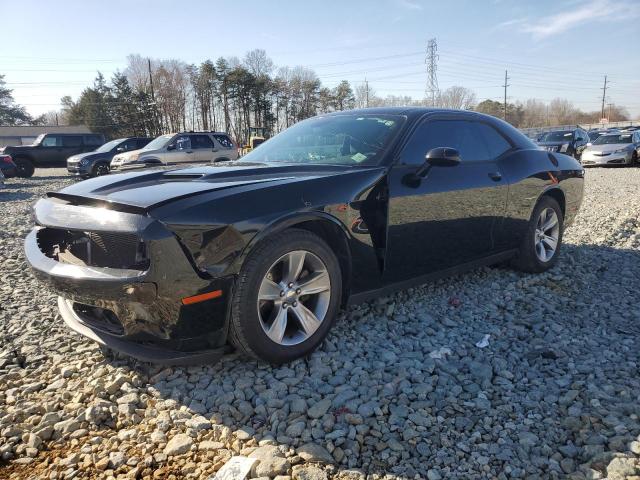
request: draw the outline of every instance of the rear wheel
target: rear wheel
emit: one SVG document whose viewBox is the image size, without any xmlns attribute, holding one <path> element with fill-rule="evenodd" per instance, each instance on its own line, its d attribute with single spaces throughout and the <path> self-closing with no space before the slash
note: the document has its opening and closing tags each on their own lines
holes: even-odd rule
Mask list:
<svg viewBox="0 0 640 480">
<path fill-rule="evenodd" d="M 549 196 L 543 196 L 539 201 L 534 210 L 514 264 L 520 270 L 536 273 L 545 271 L 554 266 L 557 261 L 561 245 L 563 230 L 563 217 L 561 209 L 557 201 Z"/>
<path fill-rule="evenodd" d="M 27 158 L 23 157 L 14 158 L 14 162 L 17 168 L 17 176 L 23 178 L 28 178 L 33 176 L 35 169 L 33 162 Z"/>
<path fill-rule="evenodd" d="M 335 255 L 323 240 L 314 234 L 304 230 L 291 229 L 269 237 L 257 246 L 247 259 L 239 276 L 233 299 L 230 328 L 230 339 L 235 346 L 248 355 L 276 364 L 290 361 L 308 354 L 316 348 L 327 334 L 333 324 L 339 308 L 342 285 L 340 266 Z"/>
</svg>

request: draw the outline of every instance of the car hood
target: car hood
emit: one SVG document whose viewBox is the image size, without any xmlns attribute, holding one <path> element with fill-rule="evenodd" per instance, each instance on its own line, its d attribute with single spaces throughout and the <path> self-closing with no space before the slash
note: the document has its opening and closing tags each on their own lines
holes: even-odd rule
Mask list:
<svg viewBox="0 0 640 480">
<path fill-rule="evenodd" d="M 538 142 L 537 144 L 540 146 L 562 146 L 562 145 L 571 143 L 571 140 L 564 140 L 566 141 L 562 141 L 542 142 Z"/>
<path fill-rule="evenodd" d="M 631 144 L 603 144 L 599 145 L 592 145 L 588 147 L 588 152 L 593 152 L 610 153 L 616 150 L 623 148 L 631 148 Z"/>
<path fill-rule="evenodd" d="M 87 153 L 83 153 L 74 155 L 68 158 L 68 160 L 75 161 L 79 161 L 86 158 L 89 159 L 95 160 L 101 158 L 108 158 L 111 154 L 108 152 L 104 153 L 88 152 Z"/>
<path fill-rule="evenodd" d="M 263 186 L 304 181 L 321 177 L 346 175 L 372 169 L 378 170 L 382 167 L 351 167 L 326 165 L 256 164 L 238 162 L 233 164 L 185 168 L 154 168 L 100 177 L 77 183 L 58 192 L 49 192 L 47 196 L 68 201 L 73 204 L 92 205 L 142 213 L 170 202 L 196 195 L 228 189 L 239 189 L 249 186 Z"/>
</svg>

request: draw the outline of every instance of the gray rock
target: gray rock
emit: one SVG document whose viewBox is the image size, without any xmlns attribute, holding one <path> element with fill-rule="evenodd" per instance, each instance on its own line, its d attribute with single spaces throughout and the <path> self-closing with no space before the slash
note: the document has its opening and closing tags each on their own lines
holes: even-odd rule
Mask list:
<svg viewBox="0 0 640 480">
<path fill-rule="evenodd" d="M 319 418 L 325 415 L 331 406 L 332 402 L 331 399 L 326 399 L 326 398 L 318 402 L 317 402 L 307 410 L 307 414 L 310 418 L 315 419 Z"/>
</svg>

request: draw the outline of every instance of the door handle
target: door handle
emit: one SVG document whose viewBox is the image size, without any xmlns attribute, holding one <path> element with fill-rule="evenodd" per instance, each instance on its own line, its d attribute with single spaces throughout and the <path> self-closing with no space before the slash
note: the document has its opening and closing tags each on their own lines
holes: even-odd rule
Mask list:
<svg viewBox="0 0 640 480">
<path fill-rule="evenodd" d="M 492 172 L 487 175 L 493 180 L 496 181 L 500 181 L 502 178 L 502 176 L 500 172 Z"/>
</svg>

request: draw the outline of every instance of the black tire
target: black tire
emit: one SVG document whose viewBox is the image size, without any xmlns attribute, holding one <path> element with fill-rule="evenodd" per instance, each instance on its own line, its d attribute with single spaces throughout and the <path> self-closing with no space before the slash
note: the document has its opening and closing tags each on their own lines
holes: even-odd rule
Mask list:
<svg viewBox="0 0 640 480">
<path fill-rule="evenodd" d="M 17 176 L 21 178 L 28 178 L 33 176 L 35 169 L 33 162 L 27 158 L 23 157 L 19 157 L 12 159 L 16 165 L 17 169 Z"/>
<path fill-rule="evenodd" d="M 108 164 L 101 162 L 94 166 L 91 173 L 91 177 L 94 177 L 106 175 L 110 173 L 110 169 Z"/>
<path fill-rule="evenodd" d="M 631 167 L 635 167 L 638 166 L 638 155 L 637 151 L 634 151 L 632 155 L 632 157 L 630 165 Z"/>
<path fill-rule="evenodd" d="M 229 337 L 232 344 L 242 352 L 250 356 L 275 364 L 289 362 L 311 353 L 322 341 L 334 323 L 341 304 L 342 280 L 340 266 L 335 254 L 321 238 L 314 234 L 305 230 L 292 228 L 268 237 L 255 247 L 246 259 L 239 275 L 232 302 Z M 259 288 L 263 279 L 273 264 L 284 255 L 295 250 L 305 250 L 317 256 L 325 265 L 331 281 L 329 306 L 323 320 L 317 330 L 309 338 L 298 344 L 285 346 L 277 343 L 269 338 L 261 326 L 257 305 Z"/>
<path fill-rule="evenodd" d="M 543 272 L 553 267 L 558 260 L 562 244 L 563 230 L 563 216 L 562 211 L 557 201 L 552 197 L 545 195 L 538 202 L 533 212 L 517 255 L 512 263 L 514 267 L 522 271 L 533 273 L 538 273 Z M 554 210 L 557 216 L 559 228 L 558 235 L 557 246 L 553 255 L 548 261 L 541 260 L 536 253 L 536 228 L 538 220 L 543 211 L 550 208 Z"/>
</svg>

